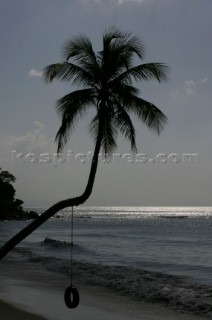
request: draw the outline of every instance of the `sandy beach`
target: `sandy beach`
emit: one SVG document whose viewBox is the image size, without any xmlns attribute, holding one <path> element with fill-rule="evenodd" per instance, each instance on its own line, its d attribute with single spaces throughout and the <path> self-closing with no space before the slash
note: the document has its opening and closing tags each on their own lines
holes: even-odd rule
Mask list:
<svg viewBox="0 0 212 320">
<path fill-rule="evenodd" d="M 7 261 L 5 260 L 0 262 L 0 297 L 1 301 L 0 305 L 2 318 L 4 320 L 10 319 L 11 320 L 16 319 L 41 320 L 45 319 L 50 320 L 66 320 L 70 319 L 77 320 L 81 320 L 85 319 L 90 320 L 112 320 L 136 320 L 140 319 L 147 320 L 177 320 L 180 316 L 180 320 L 203 319 L 202 317 L 183 314 L 170 310 L 157 304 L 133 301 L 128 298 L 116 294 L 104 288 L 86 285 L 77 281 L 76 285 L 80 293 L 80 305 L 75 309 L 69 309 L 65 306 L 63 298 L 64 290 L 69 284 L 69 279 L 62 275 L 47 271 L 40 265 L 21 262 Z"/>
<path fill-rule="evenodd" d="M 2 301 L 0 301 L 0 305 L 1 319 L 6 320 L 45 320 L 43 317 L 35 315 L 17 308 L 9 304 Z"/>
</svg>

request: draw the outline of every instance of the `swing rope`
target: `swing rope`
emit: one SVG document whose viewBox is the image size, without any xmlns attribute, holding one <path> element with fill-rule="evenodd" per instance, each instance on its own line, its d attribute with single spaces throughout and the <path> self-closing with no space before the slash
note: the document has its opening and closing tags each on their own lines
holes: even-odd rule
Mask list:
<svg viewBox="0 0 212 320">
<path fill-rule="evenodd" d="M 73 240 L 74 234 L 73 235 L 74 229 L 74 220 L 73 207 L 72 205 L 71 221 L 71 251 L 70 266 L 70 271 L 71 283 L 71 287 L 73 283 L 72 284 L 73 278 L 73 248 L 74 244 Z"/>
<path fill-rule="evenodd" d="M 70 267 L 70 271 L 71 283 L 69 287 L 65 289 L 64 297 L 65 303 L 68 308 L 72 309 L 77 307 L 79 303 L 80 299 L 78 290 L 73 286 L 73 250 L 74 240 L 73 242 L 74 234 L 74 218 L 73 207 L 72 205 L 71 220 L 71 248 Z"/>
</svg>

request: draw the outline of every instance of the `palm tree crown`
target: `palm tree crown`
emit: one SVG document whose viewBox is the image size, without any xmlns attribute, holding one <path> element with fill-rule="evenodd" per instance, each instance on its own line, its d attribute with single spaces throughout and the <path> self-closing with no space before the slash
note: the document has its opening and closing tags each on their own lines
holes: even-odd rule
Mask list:
<svg viewBox="0 0 212 320">
<path fill-rule="evenodd" d="M 60 63 L 52 64 L 48 66 L 44 69 L 44 78 L 48 82 L 58 79 L 62 81 L 70 81 L 81 88 L 66 95 L 57 101 L 57 110 L 62 119 L 61 125 L 57 133 L 56 138 L 58 145 L 58 151 L 60 151 L 66 143 L 70 134 L 76 125 L 78 119 L 86 113 L 89 107 L 94 107 L 96 110 L 96 114 L 91 123 L 89 128 L 96 143 L 99 132 L 101 131 L 101 145 L 105 153 L 111 153 L 116 146 L 116 137 L 120 131 L 130 142 L 132 151 L 136 151 L 135 133 L 135 129 L 130 118 L 129 113 L 133 113 L 146 125 L 159 134 L 167 121 L 166 116 L 153 104 L 139 97 L 139 89 L 132 85 L 136 81 L 155 79 L 160 82 L 167 79 L 168 66 L 162 63 L 147 63 L 134 66 L 132 60 L 136 57 L 143 61 L 144 53 L 144 48 L 142 43 L 137 37 L 130 33 L 124 33 L 112 27 L 103 34 L 103 50 L 95 53 L 92 47 L 92 43 L 87 37 L 82 35 L 74 38 L 66 43 L 63 51 L 64 61 Z"/>
</svg>

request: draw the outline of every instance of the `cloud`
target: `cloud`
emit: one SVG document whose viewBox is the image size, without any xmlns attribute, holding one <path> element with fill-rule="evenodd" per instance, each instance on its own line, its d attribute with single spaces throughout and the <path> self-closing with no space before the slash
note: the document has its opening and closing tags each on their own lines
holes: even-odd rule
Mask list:
<svg viewBox="0 0 212 320">
<path fill-rule="evenodd" d="M 195 81 L 191 80 L 186 80 L 188 81 L 184 81 L 184 89 L 186 93 L 186 94 L 191 95 L 195 93 L 195 89 L 197 84 Z"/>
<path fill-rule="evenodd" d="M 205 78 L 201 80 L 200 83 L 201 84 L 203 84 L 207 82 L 208 80 L 209 79 Z"/>
<path fill-rule="evenodd" d="M 204 78 L 201 80 L 184 80 L 183 84 L 179 85 L 178 88 L 177 88 L 171 93 L 172 95 L 175 99 L 181 98 L 186 95 L 185 94 L 189 96 L 194 95 L 199 87 L 205 84 L 208 80 L 208 78 Z"/>
<path fill-rule="evenodd" d="M 28 72 L 28 76 L 31 77 L 42 77 L 42 75 L 43 75 L 41 71 L 38 71 L 34 69 L 32 69 Z"/>
<path fill-rule="evenodd" d="M 34 121 L 33 124 L 34 126 L 31 131 L 29 131 L 24 134 L 20 136 L 12 135 L 2 138 L 0 141 L 1 154 L 6 153 L 11 153 L 14 149 L 18 152 L 26 154 L 27 153 L 35 153 L 35 154 L 43 152 L 49 152 L 55 149 L 54 142 L 52 138 L 50 139 L 47 138 L 45 130 L 45 125 L 42 123 L 38 121 Z"/>
<path fill-rule="evenodd" d="M 191 80 L 184 81 L 184 89 L 186 93 L 186 94 L 191 95 L 195 94 L 196 92 L 197 87 L 200 85 L 205 84 L 208 80 L 209 79 L 205 78 L 201 80 L 195 80 L 197 81 Z"/>
</svg>

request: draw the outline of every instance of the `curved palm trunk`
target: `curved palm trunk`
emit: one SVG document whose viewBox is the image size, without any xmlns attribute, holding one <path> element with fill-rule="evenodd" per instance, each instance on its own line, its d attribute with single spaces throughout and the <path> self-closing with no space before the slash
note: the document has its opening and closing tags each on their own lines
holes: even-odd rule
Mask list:
<svg viewBox="0 0 212 320">
<path fill-rule="evenodd" d="M 36 219 L 19 232 L 13 237 L 3 246 L 0 249 L 0 260 L 19 243 L 29 235 L 47 220 L 59 211 L 67 207 L 77 206 L 83 203 L 88 199 L 91 194 L 94 182 L 98 164 L 98 158 L 100 150 L 102 139 L 102 131 L 101 124 L 99 124 L 99 131 L 96 143 L 93 157 L 89 176 L 88 180 L 87 185 L 84 192 L 81 196 L 64 200 L 59 202 L 52 206 Z"/>
</svg>

